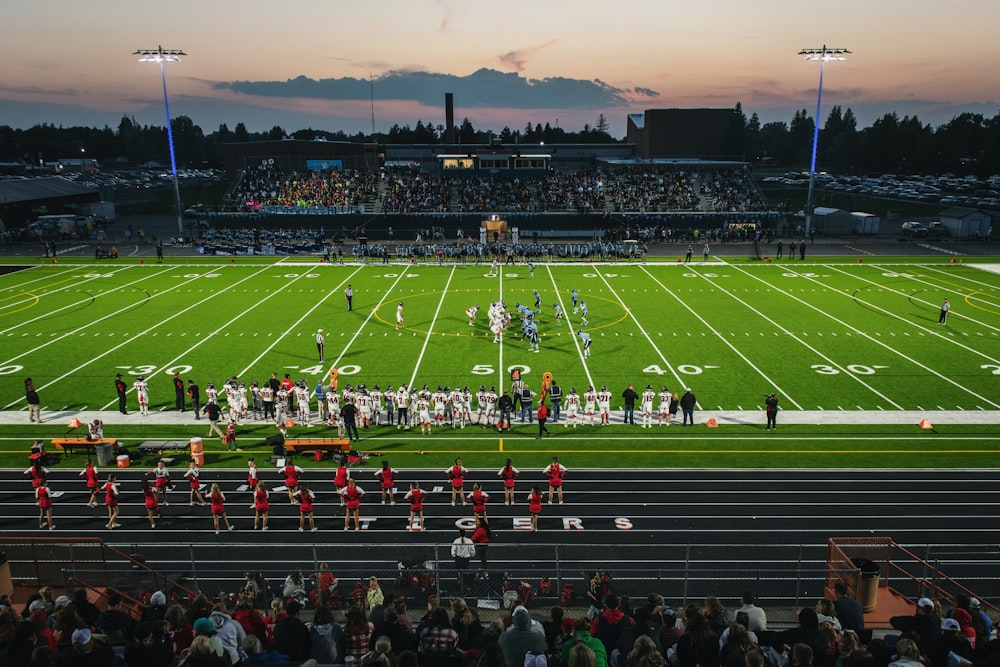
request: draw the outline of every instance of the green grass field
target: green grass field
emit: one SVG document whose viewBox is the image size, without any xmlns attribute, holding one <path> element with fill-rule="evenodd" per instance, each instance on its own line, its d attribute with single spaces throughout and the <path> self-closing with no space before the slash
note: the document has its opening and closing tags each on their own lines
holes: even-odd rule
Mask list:
<svg viewBox="0 0 1000 667">
<path fill-rule="evenodd" d="M 1000 274 L 974 265 L 856 260 L 780 264 L 729 260 L 681 265 L 675 263 L 538 265 L 531 279 L 525 265 L 507 266 L 496 276 L 487 276 L 489 266 L 328 265 L 294 258 L 266 262 L 240 258 L 234 261 L 175 260 L 170 264 L 47 264 L 0 276 L 0 402 L 5 410 L 24 410 L 23 378 L 32 376 L 46 410 L 115 410 L 114 374 L 148 376 L 153 409 L 173 409 L 172 373 L 219 386 L 229 376 L 263 381 L 273 372 L 307 380 L 311 387 L 336 366 L 342 384 L 509 387 L 514 367 L 537 392 L 543 372 L 551 372 L 564 389 L 606 385 L 618 397 L 628 384 L 695 391 L 701 420 L 715 412 L 762 409 L 765 392 L 777 392 L 785 416 L 801 411 L 843 411 L 843 428 L 790 424 L 777 439 L 765 439 L 758 425 L 644 431 L 618 426 L 561 433 L 542 450 L 527 432 L 513 438 L 520 450 L 542 462 L 554 450 L 580 452 L 577 466 L 684 465 L 847 465 L 835 457 L 844 451 L 871 462 L 878 451 L 885 465 L 968 465 L 1000 465 Z M 372 449 L 435 452 L 421 462 L 435 463 L 464 452 L 474 466 L 479 452 L 490 465 L 498 458 L 498 437 L 483 431 L 435 433 L 433 441 L 395 431 L 377 432 Z M 486 310 L 497 299 L 534 306 L 534 289 L 541 295 L 539 353 L 530 353 L 515 321 L 499 345 L 487 329 Z M 978 423 L 923 432 L 913 426 L 851 426 L 851 416 L 863 412 L 976 413 Z M 121 438 L 185 437 L 174 426 L 120 426 Z M 0 429 L 8 439 L 65 434 L 64 426 L 23 426 Z M 584 327 L 569 298 L 574 288 L 589 306 L 590 322 Z M 326 331 L 326 363 L 319 364 L 313 336 L 319 327 Z M 593 337 L 592 356 L 585 360 L 576 331 L 581 328 Z M 953 304 L 947 325 L 938 324 L 939 307 L 946 296 Z M 354 310 L 348 313 L 343 291 L 350 282 L 354 290 Z M 405 327 L 395 330 L 396 304 L 404 302 Z M 482 307 L 472 327 L 464 310 L 477 304 Z M 561 328 L 554 323 L 554 303 L 566 312 Z M 268 426 L 248 429 L 248 437 L 263 436 Z"/>
</svg>

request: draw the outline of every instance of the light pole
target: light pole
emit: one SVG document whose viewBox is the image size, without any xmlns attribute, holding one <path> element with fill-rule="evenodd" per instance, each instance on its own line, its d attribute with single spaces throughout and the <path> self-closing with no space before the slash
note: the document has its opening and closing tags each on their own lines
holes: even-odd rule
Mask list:
<svg viewBox="0 0 1000 667">
<path fill-rule="evenodd" d="M 799 52 L 807 61 L 820 61 L 820 73 L 816 114 L 814 121 L 814 131 L 807 199 L 805 214 L 805 237 L 810 236 L 813 213 L 814 184 L 816 169 L 816 163 L 822 94 L 824 68 L 827 61 L 841 61 L 846 60 L 846 54 L 852 53 L 846 49 L 832 49 L 825 45 L 820 49 L 804 49 Z"/>
<path fill-rule="evenodd" d="M 179 191 L 179 182 L 176 164 L 166 84 L 164 62 L 181 62 L 181 56 L 188 55 L 180 50 L 164 50 L 161 45 L 155 49 L 142 49 L 135 51 L 133 55 L 139 55 L 139 62 L 156 62 L 160 65 L 168 138 L 169 150 L 174 187 L 178 232 L 183 234 L 182 206 Z"/>
</svg>

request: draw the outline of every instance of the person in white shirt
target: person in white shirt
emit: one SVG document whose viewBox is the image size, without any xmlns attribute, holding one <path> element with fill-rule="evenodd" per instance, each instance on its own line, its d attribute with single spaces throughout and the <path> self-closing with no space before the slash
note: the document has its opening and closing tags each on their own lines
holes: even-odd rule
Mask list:
<svg viewBox="0 0 1000 667">
<path fill-rule="evenodd" d="M 469 564 L 476 552 L 475 546 L 471 539 L 467 538 L 465 529 L 460 529 L 458 538 L 454 540 L 451 550 L 451 554 L 454 560 L 456 569 L 463 570 L 469 569 Z"/>
<path fill-rule="evenodd" d="M 318 329 L 315 336 L 315 340 L 319 357 L 319 362 L 323 363 L 325 359 L 325 338 L 323 333 L 323 329 Z"/>
<path fill-rule="evenodd" d="M 747 614 L 749 623 L 748 630 L 755 633 L 767 630 L 767 622 L 765 610 L 755 605 L 755 596 L 754 592 L 748 590 L 743 593 L 742 598 L 743 605 L 737 610 L 737 613 L 742 612 Z"/>
<path fill-rule="evenodd" d="M 580 397 L 576 392 L 575 388 L 571 388 L 566 397 L 566 419 L 564 422 L 564 427 L 568 427 L 571 422 L 574 429 L 578 424 L 578 417 L 580 406 Z"/>
<path fill-rule="evenodd" d="M 595 410 L 597 402 L 597 393 L 592 386 L 588 386 L 588 388 L 584 395 L 584 415 L 588 420 L 590 425 L 594 425 Z"/>
<path fill-rule="evenodd" d="M 671 393 L 668 388 L 664 385 L 658 395 L 659 399 L 658 418 L 658 425 L 670 425 L 669 417 L 670 418 L 669 408 L 671 400 Z"/>
<path fill-rule="evenodd" d="M 142 375 L 138 375 L 132 387 L 135 389 L 138 401 L 140 414 L 144 416 L 148 416 L 148 407 L 149 397 L 148 392 L 149 388 L 147 383 Z"/>
<path fill-rule="evenodd" d="M 651 428 L 652 424 L 653 404 L 656 394 L 651 385 L 648 385 L 641 395 L 642 423 L 642 428 Z"/>
</svg>

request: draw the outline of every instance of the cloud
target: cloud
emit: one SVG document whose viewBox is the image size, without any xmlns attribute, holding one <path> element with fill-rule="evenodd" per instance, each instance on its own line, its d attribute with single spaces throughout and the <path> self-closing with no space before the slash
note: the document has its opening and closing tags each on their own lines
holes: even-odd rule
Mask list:
<svg viewBox="0 0 1000 667">
<path fill-rule="evenodd" d="M 557 39 L 551 39 L 541 45 L 512 51 L 505 54 L 498 56 L 501 63 L 509 68 L 513 69 L 518 72 L 523 72 L 527 63 L 528 57 L 533 55 L 557 43 Z"/>
<path fill-rule="evenodd" d="M 600 109 L 629 106 L 632 91 L 610 85 L 601 81 L 556 77 L 529 79 L 517 74 L 483 68 L 465 76 L 419 71 L 391 71 L 375 78 L 372 85 L 367 78 L 344 77 L 318 80 L 303 76 L 283 81 L 237 81 L 216 83 L 213 88 L 260 97 L 308 98 L 330 100 L 368 100 L 373 92 L 376 100 L 401 100 L 418 102 L 431 107 L 442 106 L 444 92 L 452 92 L 459 107 L 475 108 L 488 107 L 526 109 Z M 642 96 L 656 96 L 655 90 L 641 89 Z"/>
</svg>

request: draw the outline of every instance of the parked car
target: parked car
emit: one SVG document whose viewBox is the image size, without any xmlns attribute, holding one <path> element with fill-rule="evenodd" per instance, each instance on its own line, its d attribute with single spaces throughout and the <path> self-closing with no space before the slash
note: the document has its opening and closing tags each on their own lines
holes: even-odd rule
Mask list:
<svg viewBox="0 0 1000 667">
<path fill-rule="evenodd" d="M 941 221 L 934 221 L 929 223 L 928 228 L 928 236 L 945 237 L 950 236 L 950 231 Z"/>
<path fill-rule="evenodd" d="M 912 221 L 903 222 L 901 228 L 903 236 L 918 237 L 923 237 L 928 235 L 928 228 L 923 223 Z"/>
</svg>

